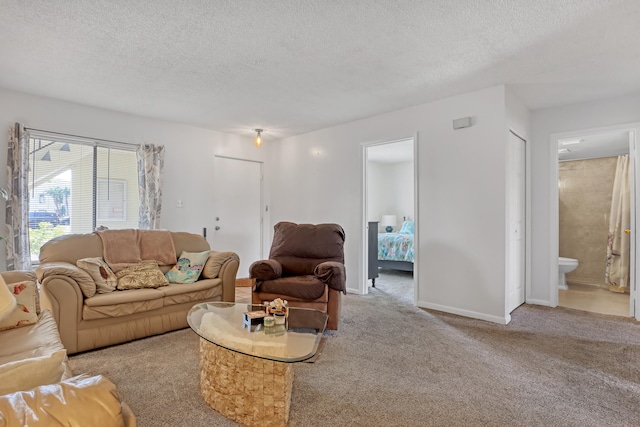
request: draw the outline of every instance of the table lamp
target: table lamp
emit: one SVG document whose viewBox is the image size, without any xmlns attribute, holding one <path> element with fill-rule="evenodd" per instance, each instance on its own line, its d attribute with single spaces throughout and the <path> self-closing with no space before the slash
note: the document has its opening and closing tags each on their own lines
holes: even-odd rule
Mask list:
<svg viewBox="0 0 640 427">
<path fill-rule="evenodd" d="M 0 321 L 11 313 L 12 313 L 16 306 L 16 300 L 14 296 L 9 289 L 1 275 L 0 276 Z"/>
<path fill-rule="evenodd" d="M 380 222 L 381 226 L 386 227 L 385 229 L 387 233 L 391 233 L 393 231 L 393 227 L 397 225 L 397 217 L 394 215 L 383 215 L 381 220 Z"/>
</svg>

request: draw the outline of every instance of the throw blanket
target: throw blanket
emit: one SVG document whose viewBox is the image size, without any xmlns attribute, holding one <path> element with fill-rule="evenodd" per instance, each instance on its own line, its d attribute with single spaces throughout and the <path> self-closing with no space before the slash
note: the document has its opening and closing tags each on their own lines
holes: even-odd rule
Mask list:
<svg viewBox="0 0 640 427">
<path fill-rule="evenodd" d="M 103 257 L 114 273 L 121 270 L 125 267 L 150 261 L 155 261 L 159 265 L 172 265 L 176 263 L 177 259 L 175 248 L 169 231 L 165 230 L 150 230 L 126 229 L 124 230 L 104 230 L 95 232 L 102 239 L 103 247 Z"/>
</svg>

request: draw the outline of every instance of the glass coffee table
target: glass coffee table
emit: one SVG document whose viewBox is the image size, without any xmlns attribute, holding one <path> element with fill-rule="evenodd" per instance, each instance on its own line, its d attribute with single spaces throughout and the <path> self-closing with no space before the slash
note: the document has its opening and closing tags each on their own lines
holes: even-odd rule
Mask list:
<svg viewBox="0 0 640 427">
<path fill-rule="evenodd" d="M 285 426 L 288 421 L 293 381 L 292 363 L 307 360 L 315 355 L 327 322 L 328 315 L 318 310 L 291 307 L 285 324 L 266 327 L 261 322 L 251 326 L 243 322 L 243 313 L 262 310 L 263 306 L 248 304 L 221 302 L 209 302 L 195 305 L 189 312 L 187 318 L 189 325 L 200 337 L 200 378 L 201 392 L 206 402 L 214 409 L 226 417 L 248 426 Z"/>
</svg>

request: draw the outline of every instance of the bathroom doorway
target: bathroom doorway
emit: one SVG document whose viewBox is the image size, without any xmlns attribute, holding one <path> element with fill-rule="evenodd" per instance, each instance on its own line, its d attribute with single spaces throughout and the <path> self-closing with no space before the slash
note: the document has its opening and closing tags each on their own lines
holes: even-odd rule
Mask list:
<svg viewBox="0 0 640 427">
<path fill-rule="evenodd" d="M 635 133 L 628 129 L 615 129 L 606 131 L 578 133 L 556 139 L 557 158 L 558 236 L 558 305 L 565 307 L 604 314 L 628 317 L 635 315 L 633 299 L 635 288 L 635 231 Z"/>
</svg>

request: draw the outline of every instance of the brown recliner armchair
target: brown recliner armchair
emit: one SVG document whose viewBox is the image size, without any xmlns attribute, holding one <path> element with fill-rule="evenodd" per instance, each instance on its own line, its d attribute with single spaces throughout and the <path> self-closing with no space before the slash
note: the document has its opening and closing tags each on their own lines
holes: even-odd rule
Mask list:
<svg viewBox="0 0 640 427">
<path fill-rule="evenodd" d="M 345 233 L 342 227 L 336 224 L 296 224 L 289 222 L 280 222 L 274 226 L 274 237 L 268 260 L 255 261 L 250 267 L 250 277 L 256 279 L 252 295 L 252 304 L 259 304 L 279 298 L 287 300 L 290 307 L 312 308 L 328 313 L 328 321 L 326 329 L 337 330 L 340 318 L 341 306 L 341 294 L 346 292 L 346 279 L 344 261 L 344 249 Z"/>
</svg>

